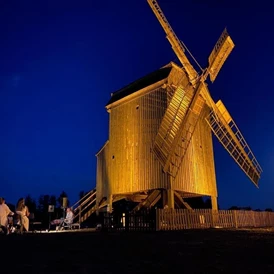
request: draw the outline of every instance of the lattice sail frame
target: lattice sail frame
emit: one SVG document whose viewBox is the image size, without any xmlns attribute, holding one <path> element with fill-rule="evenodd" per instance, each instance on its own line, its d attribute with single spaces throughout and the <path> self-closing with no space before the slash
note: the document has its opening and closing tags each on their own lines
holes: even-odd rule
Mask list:
<svg viewBox="0 0 274 274">
<path fill-rule="evenodd" d="M 178 86 L 175 92 L 170 104 L 167 109 L 161 124 L 154 143 L 153 150 L 163 166 L 164 171 L 175 177 L 190 142 L 195 129 L 196 124 L 201 117 L 204 101 L 198 99 L 203 97 L 212 108 L 210 116 L 206 119 L 213 132 L 224 147 L 250 179 L 257 186 L 262 170 L 236 125 L 232 119 L 227 119 L 230 115 L 222 103 L 215 104 L 204 82 L 209 74 L 211 82 L 214 82 L 221 68 L 235 46 L 226 29 L 223 32 L 214 47 L 208 59 L 208 68 L 204 70 L 200 77 L 192 66 L 185 54 L 185 47 L 173 31 L 156 0 L 147 0 L 158 20 L 162 26 L 174 51 L 181 63 L 188 77 L 190 82 L 196 90 L 187 98 L 187 90 L 180 100 L 179 95 L 183 91 L 183 87 Z M 197 104 L 200 108 L 200 113 L 193 116 L 192 109 Z M 185 133 L 186 141 L 180 151 L 177 146 L 180 144 Z M 188 127 L 183 123 L 192 125 L 191 130 L 182 130 Z M 176 123 L 176 113 L 180 113 Z M 180 111 L 181 105 L 185 107 Z M 195 117 L 192 122 L 190 117 Z M 219 135 L 221 131 L 224 135 Z"/>
<path fill-rule="evenodd" d="M 258 183 L 262 172 L 262 169 L 240 131 L 235 123 L 224 105 L 220 99 L 206 118 L 207 122 L 214 134 L 223 146 L 240 167 L 255 185 L 258 187 Z"/>
<path fill-rule="evenodd" d="M 182 122 L 189 107 L 190 102 L 194 92 L 191 90 L 188 92 L 186 92 L 187 86 L 185 89 L 181 86 L 178 86 L 175 90 L 173 95 L 170 101 L 160 125 L 159 129 L 154 142 L 153 149 L 157 157 L 161 163 L 164 168 L 168 161 L 177 136 L 179 136 L 179 132 L 182 126 Z"/>
<path fill-rule="evenodd" d="M 224 63 L 228 57 L 235 46 L 234 43 L 231 38 L 228 34 L 226 27 L 225 29 L 218 40 L 211 53 L 208 59 L 209 66 L 208 68 L 208 72 L 210 76 L 210 79 L 212 83 L 214 82 L 216 78 Z"/>
<path fill-rule="evenodd" d="M 199 94 L 203 86 L 201 82 L 195 90 L 189 84 L 184 88 L 180 85 L 176 88 L 164 115 L 154 142 L 153 150 L 163 167 L 163 171 L 168 173 L 175 178 L 177 174 L 189 145 L 205 104 L 205 99 Z"/>
</svg>

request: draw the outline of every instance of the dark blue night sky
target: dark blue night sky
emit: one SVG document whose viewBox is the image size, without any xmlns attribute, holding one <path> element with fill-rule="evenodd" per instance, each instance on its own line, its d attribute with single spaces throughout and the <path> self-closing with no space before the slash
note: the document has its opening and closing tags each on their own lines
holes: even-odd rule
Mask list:
<svg viewBox="0 0 274 274">
<path fill-rule="evenodd" d="M 71 201 L 76 201 L 81 190 L 87 191 L 95 187 L 96 175 L 96 153 L 108 138 L 108 115 L 104 107 L 112 92 L 172 61 L 177 61 L 161 26 L 145 0 L 117 1 L 65 1 L 57 0 L 47 1 L 0 1 L 0 130 L 0 196 L 4 196 L 8 202 L 16 202 L 19 197 L 29 194 L 36 198 L 41 194 L 60 194 L 62 190 L 67 192 Z M 214 100 L 221 99 L 227 107 L 264 170 L 258 190 L 250 181 L 214 137 L 217 180 L 220 208 L 227 208 L 233 205 L 264 209 L 268 207 L 274 208 L 274 176 L 272 171 L 274 163 L 274 114 L 274 53 L 274 9 L 271 2 L 257 1 L 252 2 L 240 1 L 204 1 L 158 0 L 160 5 L 177 35 L 182 39 L 203 67 L 207 65 L 207 58 L 222 31 L 226 26 L 236 46 L 221 71 L 215 83 L 209 85 Z"/>
</svg>

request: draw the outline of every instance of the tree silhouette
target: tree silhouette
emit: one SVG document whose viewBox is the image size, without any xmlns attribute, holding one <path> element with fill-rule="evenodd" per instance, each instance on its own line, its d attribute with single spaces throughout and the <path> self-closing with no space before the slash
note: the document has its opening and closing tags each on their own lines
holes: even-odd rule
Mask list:
<svg viewBox="0 0 274 274">
<path fill-rule="evenodd" d="M 48 210 L 48 206 L 50 203 L 50 196 L 48 195 L 40 195 L 40 196 L 38 200 L 38 210 L 42 213 L 46 213 Z"/>
<path fill-rule="evenodd" d="M 28 194 L 25 199 L 25 203 L 29 210 L 29 212 L 34 213 L 35 215 L 37 208 L 36 201 Z"/>
<path fill-rule="evenodd" d="M 54 205 L 56 208 L 57 204 L 57 199 L 55 195 L 51 195 L 49 199 L 49 201 L 50 205 Z"/>
<path fill-rule="evenodd" d="M 68 196 L 65 191 L 62 191 L 57 200 L 58 200 L 58 204 L 60 208 L 62 207 L 63 203 L 63 199 L 64 197 L 68 198 Z M 67 206 L 69 206 L 69 200 L 67 200 Z"/>
<path fill-rule="evenodd" d="M 247 207 L 243 207 L 233 206 L 228 209 L 229 210 L 243 210 L 250 211 L 253 209 L 249 206 Z"/>
<path fill-rule="evenodd" d="M 241 209 L 237 206 L 233 206 L 228 209 L 229 210 L 239 210 Z"/>
</svg>

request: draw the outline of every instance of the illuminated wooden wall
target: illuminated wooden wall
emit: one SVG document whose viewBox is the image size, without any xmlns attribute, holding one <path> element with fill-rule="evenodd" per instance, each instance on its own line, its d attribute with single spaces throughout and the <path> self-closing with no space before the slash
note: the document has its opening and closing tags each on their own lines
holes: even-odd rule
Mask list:
<svg viewBox="0 0 274 274">
<path fill-rule="evenodd" d="M 97 202 L 103 198 L 118 194 L 127 194 L 161 188 L 166 188 L 171 177 L 162 172 L 162 167 L 152 151 L 151 148 L 167 106 L 170 96 L 172 96 L 172 86 L 176 86 L 180 80 L 185 77 L 184 72 L 176 65 L 172 63 L 167 66 L 172 66 L 171 70 L 166 78 L 149 85 L 139 90 L 113 101 L 106 107 L 109 113 L 109 140 L 97 154 Z M 175 181 L 172 184 L 174 189 L 186 193 L 213 196 L 217 196 L 211 130 L 203 119 L 197 127 L 192 140 Z"/>
<path fill-rule="evenodd" d="M 97 158 L 96 177 L 96 204 L 98 205 L 100 201 L 101 201 L 103 197 L 109 197 L 109 193 L 111 193 L 110 176 L 110 168 L 109 147 L 109 142 L 108 140 L 105 144 L 97 154 Z"/>
<path fill-rule="evenodd" d="M 197 125 L 189 147 L 183 160 L 182 166 L 181 167 L 173 184 L 175 190 L 192 193 L 200 194 L 217 197 L 216 179 L 215 174 L 214 159 L 213 150 L 212 135 L 211 130 L 203 118 Z"/>
</svg>

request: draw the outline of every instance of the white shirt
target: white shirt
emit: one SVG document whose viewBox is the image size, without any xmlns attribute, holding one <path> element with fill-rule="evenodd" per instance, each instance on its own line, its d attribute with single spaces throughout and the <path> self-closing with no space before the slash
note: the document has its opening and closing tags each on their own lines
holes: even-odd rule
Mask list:
<svg viewBox="0 0 274 274">
<path fill-rule="evenodd" d="M 1 204 L 0 207 L 0 225 L 5 226 L 9 225 L 8 224 L 8 220 L 7 216 L 11 213 L 12 213 L 8 206 L 5 204 Z"/>
<path fill-rule="evenodd" d="M 72 211 L 68 211 L 66 215 L 66 220 L 68 223 L 72 223 L 73 221 L 73 217 L 74 215 Z"/>
</svg>

